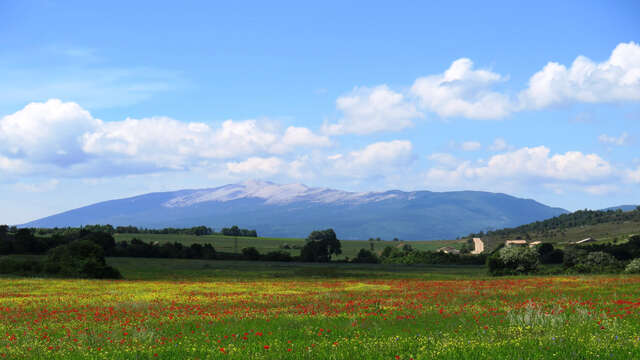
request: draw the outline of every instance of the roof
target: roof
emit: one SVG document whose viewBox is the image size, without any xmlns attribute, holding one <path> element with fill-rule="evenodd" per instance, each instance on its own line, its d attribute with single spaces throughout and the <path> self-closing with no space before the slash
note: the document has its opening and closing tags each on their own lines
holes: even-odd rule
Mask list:
<svg viewBox="0 0 640 360">
<path fill-rule="evenodd" d="M 527 241 L 525 240 L 506 240 L 505 243 L 507 245 L 526 245 L 527 243 Z"/>
<path fill-rule="evenodd" d="M 589 237 L 582 240 L 574 242 L 576 243 L 574 244 L 581 244 L 583 243 L 596 241 L 597 240 L 591 237 Z"/>
<path fill-rule="evenodd" d="M 446 246 L 438 249 L 439 252 L 452 253 L 458 253 L 461 251 L 457 249 L 449 246 Z"/>
<path fill-rule="evenodd" d="M 528 246 L 532 247 L 538 245 L 542 243 L 541 241 L 535 241 L 528 244 L 530 245 Z"/>
</svg>

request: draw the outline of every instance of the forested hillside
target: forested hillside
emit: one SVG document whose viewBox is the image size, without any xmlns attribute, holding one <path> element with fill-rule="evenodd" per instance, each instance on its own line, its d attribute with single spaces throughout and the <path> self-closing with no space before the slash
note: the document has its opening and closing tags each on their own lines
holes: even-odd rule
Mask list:
<svg viewBox="0 0 640 360">
<path fill-rule="evenodd" d="M 592 237 L 600 241 L 614 242 L 623 241 L 630 235 L 640 233 L 640 206 L 633 211 L 611 210 L 580 210 L 572 213 L 564 214 L 542 221 L 538 221 L 528 224 L 512 228 L 507 228 L 499 230 L 470 234 L 470 237 L 482 237 L 492 248 L 507 239 L 525 239 L 533 241 L 538 241 L 559 243 L 577 241 L 588 237 Z"/>
</svg>

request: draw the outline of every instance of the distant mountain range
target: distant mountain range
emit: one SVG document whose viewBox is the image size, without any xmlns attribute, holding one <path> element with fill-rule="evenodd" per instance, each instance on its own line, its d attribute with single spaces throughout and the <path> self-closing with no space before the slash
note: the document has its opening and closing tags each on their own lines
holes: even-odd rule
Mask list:
<svg viewBox="0 0 640 360">
<path fill-rule="evenodd" d="M 631 211 L 636 209 L 639 205 L 619 205 L 621 206 L 616 206 L 610 207 L 603 209 L 601 209 L 605 211 L 610 210 L 617 210 L 619 209 L 626 212 L 627 211 Z"/>
<path fill-rule="evenodd" d="M 397 190 L 359 193 L 323 188 L 314 188 L 299 184 L 282 185 L 263 181 L 251 180 L 246 182 L 207 189 L 152 193 L 128 198 L 102 202 L 33 221 L 23 225 L 30 227 L 61 227 L 94 224 L 131 225 L 150 228 L 183 227 L 206 225 L 216 229 L 233 225 L 257 230 L 260 236 L 283 237 L 305 237 L 314 229 L 334 228 L 340 239 L 365 239 L 376 236 L 385 239 L 417 240 L 450 239 L 476 232 L 515 226 L 553 217 L 568 212 L 563 209 L 550 207 L 529 199 L 522 199 L 504 194 L 474 191 L 439 192 L 423 191 L 405 192 Z"/>
</svg>

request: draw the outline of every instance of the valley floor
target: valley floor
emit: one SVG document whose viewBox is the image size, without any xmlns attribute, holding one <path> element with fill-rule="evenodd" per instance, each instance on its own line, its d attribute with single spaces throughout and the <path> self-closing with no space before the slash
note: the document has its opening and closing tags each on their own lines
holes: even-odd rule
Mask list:
<svg viewBox="0 0 640 360">
<path fill-rule="evenodd" d="M 341 264 L 298 264 L 152 259 L 111 258 L 109 263 L 119 268 L 128 281 L 0 278 L 0 355 L 4 358 L 65 359 L 69 358 L 122 359 L 502 359 L 640 359 L 640 276 L 581 276 L 488 278 L 483 267 L 441 266 L 396 266 Z"/>
</svg>

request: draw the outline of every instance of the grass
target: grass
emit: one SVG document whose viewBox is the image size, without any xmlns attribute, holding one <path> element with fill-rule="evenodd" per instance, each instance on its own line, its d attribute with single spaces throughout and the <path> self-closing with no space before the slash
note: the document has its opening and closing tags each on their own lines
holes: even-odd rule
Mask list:
<svg viewBox="0 0 640 360">
<path fill-rule="evenodd" d="M 326 264 L 308 263 L 237 261 L 174 259 L 118 258 L 108 258 L 108 264 L 113 266 L 120 270 L 125 279 L 132 280 L 164 280 L 187 281 L 233 281 L 283 279 L 303 281 L 321 279 L 439 279 L 448 279 L 479 278 L 486 275 L 485 266 L 429 265 L 359 264 L 339 263 Z"/>
<path fill-rule="evenodd" d="M 235 252 L 239 253 L 243 248 L 250 247 L 255 247 L 263 254 L 271 251 L 282 250 L 288 251 L 293 255 L 299 255 L 299 249 L 294 249 L 286 250 L 282 248 L 285 244 L 291 247 L 295 246 L 300 247 L 304 246 L 305 240 L 300 238 L 236 237 L 231 237 L 219 235 L 210 235 L 202 236 L 175 234 L 114 234 L 116 241 L 129 241 L 135 237 L 146 242 L 157 242 L 161 244 L 167 242 L 178 242 L 188 246 L 194 243 L 204 244 L 209 243 L 218 251 L 227 252 L 231 253 Z M 387 246 L 401 246 L 404 244 L 410 244 L 414 249 L 425 250 L 436 250 L 444 246 L 448 246 L 460 248 L 464 242 L 460 240 L 409 241 L 404 242 L 399 240 L 399 242 L 384 240 L 371 242 L 367 240 L 341 240 L 343 254 L 337 258 L 342 259 L 346 257 L 354 258 L 361 248 L 370 249 L 372 244 L 375 251 L 381 251 Z"/>
<path fill-rule="evenodd" d="M 529 277 L 490 279 L 476 267 L 426 267 L 337 264 L 287 264 L 186 260 L 111 258 L 109 262 L 118 267 L 130 280 L 123 281 L 0 278 L 0 357 L 21 359 L 363 359 L 640 359 L 640 276 L 585 276 Z"/>
</svg>

